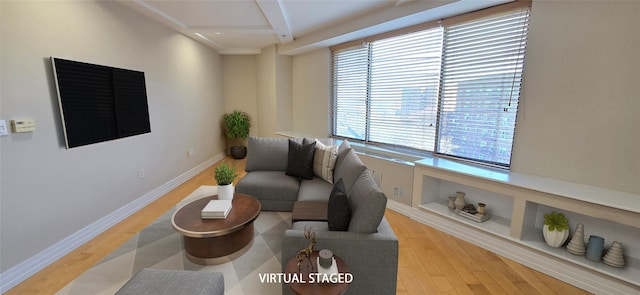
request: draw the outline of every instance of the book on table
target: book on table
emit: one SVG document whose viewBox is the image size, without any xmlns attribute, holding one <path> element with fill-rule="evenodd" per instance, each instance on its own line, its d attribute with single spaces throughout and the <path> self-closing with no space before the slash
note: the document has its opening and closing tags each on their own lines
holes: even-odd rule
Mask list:
<svg viewBox="0 0 640 295">
<path fill-rule="evenodd" d="M 210 200 L 201 212 L 201 217 L 205 219 L 221 219 L 226 218 L 232 207 L 232 200 Z"/>
</svg>

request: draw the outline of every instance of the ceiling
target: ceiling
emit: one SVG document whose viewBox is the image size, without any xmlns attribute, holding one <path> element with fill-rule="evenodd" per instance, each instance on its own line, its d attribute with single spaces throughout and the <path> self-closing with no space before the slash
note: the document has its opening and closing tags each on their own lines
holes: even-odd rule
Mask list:
<svg viewBox="0 0 640 295">
<path fill-rule="evenodd" d="M 513 0 L 120 0 L 123 4 L 174 29 L 183 34 L 215 49 L 221 54 L 232 55 L 259 54 L 263 48 L 277 43 L 279 54 L 293 55 L 387 31 L 492 6 Z"/>
</svg>

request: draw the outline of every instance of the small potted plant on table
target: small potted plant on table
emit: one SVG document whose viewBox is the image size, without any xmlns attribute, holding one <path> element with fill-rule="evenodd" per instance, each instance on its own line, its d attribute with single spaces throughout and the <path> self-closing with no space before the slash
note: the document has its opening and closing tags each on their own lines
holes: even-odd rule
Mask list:
<svg viewBox="0 0 640 295">
<path fill-rule="evenodd" d="M 250 119 L 247 113 L 238 110 L 234 110 L 234 111 L 230 113 L 224 114 L 223 118 L 226 131 L 227 137 L 231 139 L 235 139 L 236 145 L 230 148 L 230 152 L 231 156 L 235 159 L 243 159 L 246 155 L 247 151 L 247 147 L 240 145 L 240 139 L 248 138 L 251 126 Z"/>
<path fill-rule="evenodd" d="M 552 247 L 560 247 L 565 242 L 568 237 L 569 233 L 569 220 L 565 217 L 563 213 L 559 213 L 554 211 L 544 215 L 544 219 L 543 234 L 545 240 L 548 245 Z"/>
<path fill-rule="evenodd" d="M 223 199 L 232 199 L 234 194 L 233 182 L 237 176 L 236 169 L 226 162 L 221 162 L 215 169 L 215 177 L 218 187 L 218 198 L 222 200 Z"/>
</svg>

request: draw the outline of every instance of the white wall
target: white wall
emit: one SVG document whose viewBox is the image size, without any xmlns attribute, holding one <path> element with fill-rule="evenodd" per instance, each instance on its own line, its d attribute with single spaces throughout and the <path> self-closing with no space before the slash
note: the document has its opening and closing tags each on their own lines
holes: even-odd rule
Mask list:
<svg viewBox="0 0 640 295">
<path fill-rule="evenodd" d="M 292 58 L 288 56 L 278 56 L 276 46 L 273 45 L 262 49 L 261 54 L 257 56 L 257 65 L 256 69 L 257 81 L 257 109 L 258 113 L 257 126 L 259 136 L 270 137 L 276 136 L 276 132 L 291 130 L 292 126 L 292 87 L 291 76 Z"/>
<path fill-rule="evenodd" d="M 222 96 L 221 57 L 214 51 L 159 24 L 116 2 L 64 1 L 0 1 L 0 63 L 0 119 L 33 118 L 37 124 L 35 132 L 0 137 L 0 228 L 1 232 L 0 271 L 6 270 L 183 173 L 223 152 L 222 135 L 218 123 L 225 108 Z M 65 150 L 58 107 L 49 56 L 138 70 L 145 72 L 152 133 Z M 196 153 L 188 159 L 185 152 L 191 146 Z M 146 170 L 143 180 L 138 177 L 139 168 Z"/>
<path fill-rule="evenodd" d="M 248 55 L 236 56 L 230 55 L 222 56 L 223 89 L 225 105 L 225 114 L 237 110 L 244 111 L 249 115 L 252 126 L 250 129 L 250 135 L 257 135 L 258 118 L 257 101 L 257 86 L 256 63 L 256 56 Z M 235 140 L 227 139 L 227 146 L 235 145 Z"/>
<path fill-rule="evenodd" d="M 640 1 L 534 1 L 532 12 L 521 106 L 519 110 L 512 170 L 640 194 Z"/>
<path fill-rule="evenodd" d="M 293 130 L 300 131 L 320 137 L 325 137 L 330 135 L 329 116 L 329 111 L 331 94 L 330 74 L 331 64 L 331 51 L 327 48 L 323 48 L 304 54 L 294 56 L 292 68 L 293 75 L 292 79 L 293 83 L 292 89 L 293 95 Z"/>
<path fill-rule="evenodd" d="M 512 167 L 515 171 L 630 192 L 640 193 L 640 103 L 640 33 L 640 1 L 534 1 L 532 12 L 521 107 L 516 128 Z M 330 55 L 327 48 L 295 56 L 293 60 L 293 77 L 294 131 L 307 134 L 320 135 L 328 131 L 328 113 L 324 113 L 330 98 Z"/>
</svg>

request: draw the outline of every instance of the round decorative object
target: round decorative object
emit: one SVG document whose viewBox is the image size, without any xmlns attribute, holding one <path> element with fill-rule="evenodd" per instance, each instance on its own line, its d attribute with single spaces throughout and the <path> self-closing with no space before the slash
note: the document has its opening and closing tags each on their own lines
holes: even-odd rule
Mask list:
<svg viewBox="0 0 640 295">
<path fill-rule="evenodd" d="M 549 230 L 549 225 L 544 225 L 543 230 L 543 235 L 546 242 L 549 246 L 557 248 L 558 247 L 562 246 L 567 239 L 570 231 L 566 230 L 559 231 L 555 230 L 553 231 Z"/>
<path fill-rule="evenodd" d="M 464 208 L 465 204 L 465 193 L 463 192 L 456 192 L 456 200 L 454 201 L 455 207 L 455 212 L 458 213 Z"/>
<path fill-rule="evenodd" d="M 234 187 L 231 183 L 227 185 L 218 185 L 218 199 L 223 200 L 232 200 L 234 195 Z"/>
<path fill-rule="evenodd" d="M 481 215 L 485 215 L 486 213 L 486 204 L 482 203 L 478 203 L 477 213 Z"/>
<path fill-rule="evenodd" d="M 319 251 L 319 263 L 323 268 L 327 268 L 331 267 L 333 259 L 333 254 L 330 250 L 324 249 Z"/>
<path fill-rule="evenodd" d="M 622 245 L 620 242 L 614 241 L 611 246 L 611 247 L 607 252 L 603 259 L 603 262 L 611 266 L 616 267 L 622 267 L 626 264 L 625 263 Z"/>
<path fill-rule="evenodd" d="M 592 235 L 589 237 L 589 241 L 587 245 L 587 250 L 586 255 L 587 259 L 594 261 L 600 261 L 602 258 L 603 249 L 604 245 L 604 238 L 603 238 L 599 236 Z"/>
<path fill-rule="evenodd" d="M 448 207 L 451 210 L 455 210 L 455 202 L 454 204 L 456 197 L 457 196 L 449 196 Z"/>
<path fill-rule="evenodd" d="M 579 223 L 578 223 L 576 227 L 576 229 L 568 245 L 567 246 L 567 250 L 571 253 L 575 255 L 584 255 L 586 251 L 586 245 L 584 241 L 584 228 L 583 224 Z"/>
<path fill-rule="evenodd" d="M 243 146 L 235 146 L 230 148 L 230 152 L 231 156 L 235 159 L 242 159 L 246 157 L 247 152 L 247 148 Z"/>
</svg>

